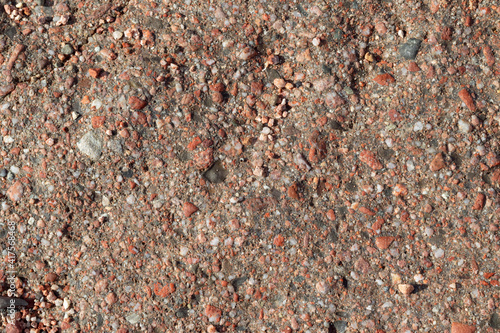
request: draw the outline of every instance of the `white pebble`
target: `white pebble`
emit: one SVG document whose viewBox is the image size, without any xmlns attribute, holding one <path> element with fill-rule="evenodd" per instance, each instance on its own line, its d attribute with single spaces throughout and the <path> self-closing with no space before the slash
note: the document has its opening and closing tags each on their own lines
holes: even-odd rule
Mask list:
<svg viewBox="0 0 500 333">
<path fill-rule="evenodd" d="M 183 256 L 184 256 L 188 253 L 189 249 L 186 247 L 181 247 L 180 251 L 180 255 Z"/>
<path fill-rule="evenodd" d="M 419 121 L 415 123 L 413 129 L 415 132 L 420 131 L 422 130 L 424 126 L 422 122 Z"/>
<path fill-rule="evenodd" d="M 439 248 L 440 249 L 435 250 L 434 252 L 434 256 L 437 258 L 442 258 L 444 255 L 444 250 L 443 250 Z"/>
<path fill-rule="evenodd" d="M 458 126 L 460 131 L 464 133 L 469 133 L 471 129 L 471 125 L 467 122 L 461 119 L 458 122 Z"/>
<path fill-rule="evenodd" d="M 122 38 L 123 36 L 123 32 L 119 31 L 114 31 L 112 35 L 115 40 L 118 40 Z"/>
</svg>

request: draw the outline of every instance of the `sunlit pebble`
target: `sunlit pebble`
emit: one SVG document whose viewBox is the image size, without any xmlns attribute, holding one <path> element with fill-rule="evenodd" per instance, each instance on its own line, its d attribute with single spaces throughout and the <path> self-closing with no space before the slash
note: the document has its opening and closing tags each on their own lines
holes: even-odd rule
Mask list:
<svg viewBox="0 0 500 333">
<path fill-rule="evenodd" d="M 419 283 L 424 280 L 424 276 L 421 274 L 416 274 L 414 277 L 415 282 Z"/>
<path fill-rule="evenodd" d="M 189 249 L 186 247 L 181 247 L 180 251 L 180 255 L 183 256 L 187 255 Z"/>
<path fill-rule="evenodd" d="M 434 256 L 437 258 L 442 258 L 444 255 L 444 250 L 440 249 L 438 249 L 434 251 Z"/>
<path fill-rule="evenodd" d="M 426 227 L 425 230 L 426 235 L 429 237 L 431 237 L 433 234 L 434 233 L 432 228 L 428 227 Z"/>
<path fill-rule="evenodd" d="M 320 39 L 316 37 L 317 38 L 313 38 L 312 43 L 314 46 L 319 46 L 321 41 L 320 40 Z"/>
<path fill-rule="evenodd" d="M 323 294 L 327 293 L 329 288 L 328 287 L 327 283 L 323 281 L 321 281 L 316 284 L 316 288 L 317 292 Z"/>
</svg>

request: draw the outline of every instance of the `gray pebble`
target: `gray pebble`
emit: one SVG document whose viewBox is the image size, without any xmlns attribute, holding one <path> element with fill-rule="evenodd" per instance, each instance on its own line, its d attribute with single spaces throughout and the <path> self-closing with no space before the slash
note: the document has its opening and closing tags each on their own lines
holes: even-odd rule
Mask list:
<svg viewBox="0 0 500 333">
<path fill-rule="evenodd" d="M 418 39 L 412 38 L 410 38 L 407 42 L 403 44 L 399 47 L 399 51 L 400 55 L 406 59 L 410 60 L 415 59 L 419 49 L 422 42 L 423 41 Z"/>
<path fill-rule="evenodd" d="M 222 183 L 225 179 L 227 175 L 228 171 L 223 168 L 221 161 L 217 161 L 212 167 L 205 172 L 203 176 L 210 182 L 213 183 Z"/>
<path fill-rule="evenodd" d="M 62 47 L 61 52 L 61 53 L 65 55 L 69 55 L 73 54 L 74 50 L 72 46 L 70 44 L 66 44 Z"/>
<path fill-rule="evenodd" d="M 15 177 L 15 175 L 11 172 L 9 171 L 7 175 L 7 180 L 12 181 Z"/>
<path fill-rule="evenodd" d="M 77 144 L 77 146 L 82 153 L 86 155 L 90 158 L 94 160 L 98 160 L 102 154 L 103 146 L 103 141 L 101 137 L 94 131 L 90 131 L 84 135 Z"/>
<path fill-rule="evenodd" d="M 5 169 L 1 169 L 0 172 L 0 177 L 5 178 L 7 175 L 7 170 Z"/>
</svg>

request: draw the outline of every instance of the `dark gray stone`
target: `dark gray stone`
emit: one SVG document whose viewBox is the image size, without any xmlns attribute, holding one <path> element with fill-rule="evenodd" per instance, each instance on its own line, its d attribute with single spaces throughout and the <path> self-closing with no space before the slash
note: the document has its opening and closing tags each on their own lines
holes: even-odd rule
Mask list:
<svg viewBox="0 0 500 333">
<path fill-rule="evenodd" d="M 346 330 L 347 326 L 347 322 L 345 321 L 336 321 L 333 323 L 334 331 L 334 332 L 339 333 L 344 333 Z"/>
<path fill-rule="evenodd" d="M 5 178 L 7 175 L 8 171 L 5 169 L 1 169 L 0 172 L 0 177 Z"/>
<path fill-rule="evenodd" d="M 214 183 L 222 183 L 226 179 L 228 172 L 223 168 L 222 163 L 221 161 L 217 161 L 203 174 L 204 178 L 208 180 L 209 182 Z"/>
<path fill-rule="evenodd" d="M 407 42 L 403 44 L 399 47 L 399 51 L 400 55 L 406 59 L 411 60 L 415 59 L 419 49 L 422 42 L 423 41 L 418 39 L 412 38 L 410 38 Z"/>
<path fill-rule="evenodd" d="M 500 329 L 500 315 L 497 313 L 493 313 L 489 321 L 489 326 L 495 329 Z"/>
</svg>

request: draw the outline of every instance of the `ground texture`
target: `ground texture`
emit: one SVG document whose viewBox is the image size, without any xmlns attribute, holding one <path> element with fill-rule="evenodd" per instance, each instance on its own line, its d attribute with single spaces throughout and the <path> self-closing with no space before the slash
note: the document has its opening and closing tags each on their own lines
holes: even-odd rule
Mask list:
<svg viewBox="0 0 500 333">
<path fill-rule="evenodd" d="M 0 280 L 6 296 L 13 262 L 16 294 L 31 304 L 18 312 L 15 324 L 2 323 L 7 332 L 447 332 L 498 332 L 500 328 L 500 196 L 500 115 L 499 104 L 500 6 L 493 0 L 232 1 L 221 3 L 205 1 L 3 1 L 0 10 L 0 156 L 0 220 L 4 259 L 0 265 Z M 15 223 L 14 261 L 8 254 L 9 223 Z"/>
</svg>

